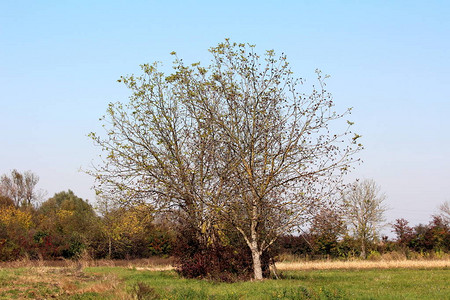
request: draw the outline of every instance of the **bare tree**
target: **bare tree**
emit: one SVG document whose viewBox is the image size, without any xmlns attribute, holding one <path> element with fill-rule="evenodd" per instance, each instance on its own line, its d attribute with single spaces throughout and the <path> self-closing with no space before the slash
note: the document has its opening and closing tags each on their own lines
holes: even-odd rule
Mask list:
<svg viewBox="0 0 450 300">
<path fill-rule="evenodd" d="M 384 214 L 387 208 L 383 203 L 386 197 L 385 195 L 380 192 L 380 188 L 372 179 L 367 179 L 360 182 L 354 183 L 352 190 L 344 195 L 344 204 L 346 208 L 346 218 L 353 231 L 354 235 L 359 241 L 361 245 L 361 257 L 367 258 L 367 244 L 377 238 L 379 230 L 382 226 L 384 221 Z"/>
<path fill-rule="evenodd" d="M 151 201 L 155 209 L 181 208 L 198 230 L 200 240 L 217 223 L 226 222 L 239 232 L 251 251 L 255 279 L 262 279 L 261 256 L 280 235 L 299 225 L 343 186 L 341 178 L 355 160 L 351 156 L 362 147 L 356 142 L 358 135 L 350 136 L 350 130 L 338 131 L 329 125 L 347 115 L 349 111 L 339 114 L 333 111 L 332 97 L 325 89 L 323 78 L 318 71 L 319 89 L 314 89 L 309 95 L 297 91 L 302 81 L 293 77 L 283 54 L 278 59 L 273 51 L 267 51 L 263 60 L 255 53 L 253 46 L 226 42 L 210 49 L 213 56 L 212 64 L 207 69 L 196 63 L 188 67 L 177 57 L 174 63 L 175 72 L 169 76 L 157 71 L 157 64 L 141 66 L 146 75 L 139 77 L 130 76 L 120 78 L 133 92 L 128 105 L 110 104 L 106 118 L 107 138 L 91 133 L 91 137 L 108 153 L 103 163 L 91 172 L 98 180 L 98 189 L 103 193 L 120 194 L 123 201 Z"/>
<path fill-rule="evenodd" d="M 0 194 L 13 200 L 16 207 L 31 205 L 38 200 L 39 196 L 36 190 L 36 186 L 39 180 L 38 176 L 30 171 L 22 173 L 16 170 L 12 170 L 10 175 L 2 175 L 0 179 Z"/>
<path fill-rule="evenodd" d="M 440 205 L 439 208 L 439 215 L 442 219 L 447 225 L 450 225 L 450 202 L 448 201 L 446 201 Z"/>
</svg>

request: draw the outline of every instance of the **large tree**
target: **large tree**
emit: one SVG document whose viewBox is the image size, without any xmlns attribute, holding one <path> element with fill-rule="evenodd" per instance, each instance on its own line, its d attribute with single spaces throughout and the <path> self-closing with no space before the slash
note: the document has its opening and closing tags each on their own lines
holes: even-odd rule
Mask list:
<svg viewBox="0 0 450 300">
<path fill-rule="evenodd" d="M 176 58 L 173 66 L 175 71 L 167 76 L 158 70 L 158 64 L 142 65 L 144 75 L 123 77 L 119 80 L 134 92 L 127 104 L 111 103 L 104 120 L 107 133 L 105 137 L 92 133 L 92 137 L 106 153 L 103 163 L 95 167 L 92 172 L 98 180 L 98 190 L 106 196 L 110 193 L 126 202 L 150 201 L 156 209 L 176 207 L 183 211 L 187 221 L 198 230 L 198 238 L 208 241 L 215 238 L 214 231 L 220 230 L 220 224 L 228 224 L 240 234 L 252 253 L 255 280 L 262 278 L 261 256 L 280 235 L 300 224 L 342 187 L 341 177 L 355 160 L 351 156 L 362 147 L 356 142 L 358 135 L 350 136 L 349 122 L 335 126 L 335 121 L 343 118 L 350 110 L 339 114 L 334 111 L 332 97 L 325 89 L 324 77 L 318 72 L 318 87 L 307 94 L 298 91 L 303 80 L 294 78 L 284 55 L 277 57 L 273 51 L 267 51 L 263 59 L 256 54 L 252 45 L 231 43 L 227 41 L 210 49 L 213 59 L 209 67 L 203 67 L 198 63 L 186 66 L 181 59 Z"/>
</svg>

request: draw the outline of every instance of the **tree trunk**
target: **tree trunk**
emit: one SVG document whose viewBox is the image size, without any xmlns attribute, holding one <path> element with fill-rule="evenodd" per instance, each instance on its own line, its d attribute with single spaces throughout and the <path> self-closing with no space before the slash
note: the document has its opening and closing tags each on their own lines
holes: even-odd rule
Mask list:
<svg viewBox="0 0 450 300">
<path fill-rule="evenodd" d="M 364 258 L 365 259 L 367 258 L 366 249 L 365 241 L 363 239 L 361 242 L 361 252 L 360 257 Z"/>
<path fill-rule="evenodd" d="M 112 243 L 110 235 L 108 238 L 108 259 L 111 259 L 112 251 Z"/>
<path fill-rule="evenodd" d="M 252 217 L 250 229 L 251 237 L 250 243 L 249 244 L 252 255 L 254 275 L 254 279 L 257 280 L 262 280 L 263 278 L 261 262 L 261 252 L 259 247 L 258 246 L 258 234 L 257 230 L 258 220 L 258 207 L 257 203 L 253 202 L 252 213 Z"/>
<path fill-rule="evenodd" d="M 253 263 L 254 277 L 255 280 L 262 280 L 263 278 L 261 260 L 261 254 L 257 247 L 256 243 L 253 243 L 251 250 Z"/>
</svg>

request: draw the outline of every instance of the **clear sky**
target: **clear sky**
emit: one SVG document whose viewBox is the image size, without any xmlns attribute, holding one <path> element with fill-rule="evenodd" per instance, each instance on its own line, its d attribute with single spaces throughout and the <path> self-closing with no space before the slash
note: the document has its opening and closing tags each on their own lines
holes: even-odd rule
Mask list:
<svg viewBox="0 0 450 300">
<path fill-rule="evenodd" d="M 354 107 L 352 119 L 366 149 L 360 154 L 364 161 L 349 178 L 373 178 L 387 195 L 388 222 L 403 217 L 413 224 L 427 223 L 439 204 L 450 199 L 450 6 L 447 1 L 222 1 L 51 1 L 0 1 L 0 174 L 7 173 L 12 169 L 30 170 L 40 176 L 39 188 L 47 191 L 47 198 L 62 190 L 71 189 L 79 196 L 94 203 L 93 180 L 79 169 L 88 167 L 100 152 L 86 136 L 91 131 L 102 132 L 99 120 L 110 101 L 126 101 L 129 93 L 117 80 L 120 75 L 139 73 L 139 64 L 159 60 L 170 66 L 172 58 L 168 53 L 175 51 L 188 62 L 209 62 L 207 49 L 229 37 L 234 41 L 255 44 L 260 53 L 269 48 L 286 53 L 296 76 L 307 78 L 307 86 L 314 83 L 314 70 L 318 68 L 330 75 L 328 90 L 333 93 L 338 108 Z"/>
</svg>

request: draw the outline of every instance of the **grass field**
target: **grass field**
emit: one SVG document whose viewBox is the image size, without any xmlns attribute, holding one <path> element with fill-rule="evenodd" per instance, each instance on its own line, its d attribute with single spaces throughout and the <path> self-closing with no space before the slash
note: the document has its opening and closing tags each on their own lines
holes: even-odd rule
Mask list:
<svg viewBox="0 0 450 300">
<path fill-rule="evenodd" d="M 63 267 L 40 266 L 18 267 L 3 267 L 0 271 L 0 299 L 152 299 L 450 299 L 450 270 L 447 265 L 437 266 L 430 264 L 417 268 L 370 268 L 353 266 L 344 270 L 343 266 L 333 269 L 328 261 L 328 269 L 318 267 L 316 262 L 316 269 L 290 270 L 283 270 L 283 279 L 258 282 L 219 283 L 202 280 L 189 280 L 181 278 L 172 270 L 164 271 L 144 270 L 152 266 L 104 266 L 84 267 L 80 264 L 74 264 Z"/>
</svg>

